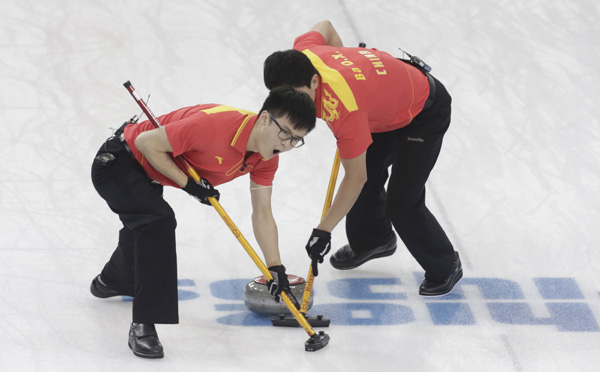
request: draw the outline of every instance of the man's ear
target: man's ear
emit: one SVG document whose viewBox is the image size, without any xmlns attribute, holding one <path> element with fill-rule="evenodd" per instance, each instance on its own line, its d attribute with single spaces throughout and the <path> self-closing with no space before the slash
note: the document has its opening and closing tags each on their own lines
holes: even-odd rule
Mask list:
<svg viewBox="0 0 600 372">
<path fill-rule="evenodd" d="M 317 73 L 316 75 L 315 73 L 311 79 L 311 87 L 310 85 L 311 90 L 316 90 L 318 87 L 318 83 L 319 81 Z"/>
<path fill-rule="evenodd" d="M 259 115 L 258 121 L 259 119 L 259 124 L 266 126 L 268 125 L 270 120 L 270 116 L 267 110 L 263 110 Z"/>
</svg>

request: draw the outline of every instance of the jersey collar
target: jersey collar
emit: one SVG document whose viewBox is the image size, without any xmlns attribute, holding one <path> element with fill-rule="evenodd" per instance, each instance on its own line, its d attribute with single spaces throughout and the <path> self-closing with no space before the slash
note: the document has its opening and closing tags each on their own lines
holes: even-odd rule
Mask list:
<svg viewBox="0 0 600 372">
<path fill-rule="evenodd" d="M 244 155 L 246 152 L 246 148 L 249 137 L 256 122 L 258 118 L 258 115 L 248 115 L 243 121 L 239 127 L 231 143 L 231 146 Z"/>
</svg>

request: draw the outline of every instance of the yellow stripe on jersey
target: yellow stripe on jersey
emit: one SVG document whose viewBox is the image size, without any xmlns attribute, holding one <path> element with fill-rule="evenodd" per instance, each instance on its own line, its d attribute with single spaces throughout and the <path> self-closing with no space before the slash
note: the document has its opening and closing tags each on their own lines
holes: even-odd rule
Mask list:
<svg viewBox="0 0 600 372">
<path fill-rule="evenodd" d="M 236 143 L 239 136 L 243 130 L 245 126 L 249 120 L 255 114 L 249 113 L 252 115 L 248 115 L 244 120 L 238 129 L 231 143 L 231 146 L 235 146 Z"/>
<path fill-rule="evenodd" d="M 230 106 L 224 105 L 219 105 L 212 108 L 206 109 L 201 111 L 207 114 L 213 114 L 225 112 L 229 112 L 236 111 L 247 116 L 243 121 L 236 133 L 231 143 L 231 146 L 235 146 L 236 143 L 239 136 L 243 130 L 245 126 L 251 117 L 257 114 L 250 111 L 236 108 Z"/>
<path fill-rule="evenodd" d="M 301 52 L 308 56 L 314 66 L 319 72 L 323 81 L 324 82 L 328 83 L 335 93 L 340 99 L 348 112 L 356 111 L 358 108 L 355 98 L 352 91 L 344 78 L 340 72 L 328 66 L 315 54 L 308 49 L 306 49 Z"/>
<path fill-rule="evenodd" d="M 217 113 L 235 111 L 248 115 L 256 115 L 256 114 L 250 111 L 245 110 L 232 107 L 225 105 L 220 105 L 209 109 L 202 110 L 202 112 L 204 112 L 207 114 L 213 114 Z"/>
</svg>

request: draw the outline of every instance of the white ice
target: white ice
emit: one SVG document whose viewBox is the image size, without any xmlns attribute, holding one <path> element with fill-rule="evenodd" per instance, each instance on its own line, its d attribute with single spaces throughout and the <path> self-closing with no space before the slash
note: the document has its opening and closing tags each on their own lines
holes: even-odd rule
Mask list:
<svg viewBox="0 0 600 372">
<path fill-rule="evenodd" d="M 405 371 L 597 371 L 600 364 L 600 224 L 600 74 L 600 3 L 594 0 L 330 1 L 186 1 L 0 0 L 0 371 Z M 298 329 L 223 324 L 217 320 L 230 315 L 253 316 L 242 310 L 222 310 L 226 304 L 238 309 L 242 301 L 221 298 L 211 290 L 211 283 L 251 279 L 260 273 L 216 212 L 172 188 L 164 193 L 178 216 L 178 258 L 182 292 L 199 296 L 180 301 L 180 325 L 157 327 L 167 356 L 162 360 L 145 360 L 133 356 L 126 343 L 132 303 L 117 298 L 102 300 L 92 297 L 87 288 L 115 248 L 119 222 L 92 187 L 89 174 L 92 157 L 111 130 L 140 111 L 121 84 L 130 79 L 141 95 L 151 94 L 150 106 L 157 115 L 187 105 L 215 102 L 258 111 L 267 92 L 262 83 L 262 61 L 273 51 L 291 47 L 294 38 L 322 19 L 331 19 L 347 46 L 360 43 L 395 53 L 398 46 L 426 60 L 454 98 L 453 122 L 428 186 L 428 202 L 463 258 L 465 278 L 451 297 L 425 300 L 416 294 L 422 271 L 403 246 L 390 258 L 374 261 L 352 271 L 336 271 L 326 263 L 315 283 L 315 308 L 329 309 L 331 343 L 316 353 L 304 352 L 305 331 Z M 303 147 L 282 156 L 273 196 L 284 262 L 290 272 L 304 277 L 309 266 L 303 246 L 320 216 L 335 148 L 334 139 L 322 121 Z M 222 205 L 257 251 L 250 221 L 249 180 L 240 179 L 220 187 Z M 343 222 L 333 233 L 334 249 L 346 243 Z M 361 319 L 375 321 L 376 325 L 358 325 Z"/>
</svg>

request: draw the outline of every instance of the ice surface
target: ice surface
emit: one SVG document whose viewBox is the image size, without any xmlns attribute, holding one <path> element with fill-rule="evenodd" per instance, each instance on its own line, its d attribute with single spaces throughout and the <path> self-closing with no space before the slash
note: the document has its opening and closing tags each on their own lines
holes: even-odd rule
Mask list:
<svg viewBox="0 0 600 372">
<path fill-rule="evenodd" d="M 591 0 L 569 1 L 348 1 L 131 1 L 53 0 L 38 2 L 0 0 L 0 246 L 0 371 L 262 371 L 283 369 L 293 371 L 596 371 L 600 362 L 600 251 L 599 246 L 600 176 L 599 73 L 600 2 Z M 87 289 L 115 247 L 119 222 L 91 186 L 89 169 L 96 150 L 112 130 L 140 111 L 121 84 L 130 79 L 141 95 L 152 94 L 149 104 L 156 115 L 191 104 L 216 102 L 258 111 L 267 92 L 262 83 L 262 62 L 272 51 L 291 47 L 294 38 L 322 19 L 331 19 L 346 45 L 366 44 L 395 53 L 398 46 L 425 59 L 453 96 L 453 121 L 428 188 L 428 202 L 462 256 L 466 276 L 451 296 L 428 300 L 415 294 L 423 272 L 404 248 L 391 257 L 343 273 L 324 264 L 315 283 L 315 311 L 332 318 L 330 345 L 315 353 L 304 352 L 305 331 L 273 327 L 244 309 L 239 286 L 260 273 L 215 212 L 172 188 L 164 194 L 177 213 L 181 324 L 157 327 L 167 355 L 164 360 L 150 361 L 134 357 L 126 345 L 131 303 L 118 298 L 98 300 Z M 335 148 L 333 137 L 321 121 L 303 148 L 282 155 L 273 200 L 284 262 L 290 272 L 305 277 L 308 265 L 303 246 L 320 216 Z M 247 178 L 220 187 L 222 204 L 253 246 Z M 343 223 L 333 233 L 334 249 L 346 243 Z"/>
</svg>

